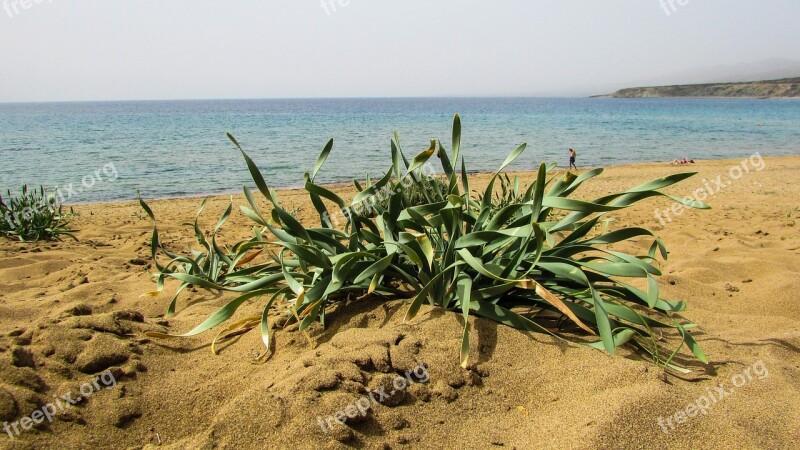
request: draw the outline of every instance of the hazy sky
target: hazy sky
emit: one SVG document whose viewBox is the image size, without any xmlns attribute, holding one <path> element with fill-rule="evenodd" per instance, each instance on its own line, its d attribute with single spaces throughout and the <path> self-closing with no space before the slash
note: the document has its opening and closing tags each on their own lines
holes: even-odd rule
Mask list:
<svg viewBox="0 0 800 450">
<path fill-rule="evenodd" d="M 586 95 L 598 89 L 660 78 L 683 71 L 723 64 L 750 63 L 770 58 L 800 59 L 800 0 L 672 0 L 674 7 L 662 7 L 659 0 L 327 0 L 19 0 L 0 0 L 0 69 L 0 102 L 21 101 L 215 98 L 410 96 Z"/>
</svg>

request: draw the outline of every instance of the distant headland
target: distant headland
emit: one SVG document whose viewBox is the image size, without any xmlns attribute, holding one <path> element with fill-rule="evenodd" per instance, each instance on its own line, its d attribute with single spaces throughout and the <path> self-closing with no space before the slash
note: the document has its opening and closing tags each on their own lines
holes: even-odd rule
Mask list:
<svg viewBox="0 0 800 450">
<path fill-rule="evenodd" d="M 800 98 L 800 77 L 772 80 L 726 83 L 693 84 L 664 86 L 625 88 L 611 94 L 592 96 L 602 98 L 668 98 L 673 97 L 696 98 Z"/>
</svg>

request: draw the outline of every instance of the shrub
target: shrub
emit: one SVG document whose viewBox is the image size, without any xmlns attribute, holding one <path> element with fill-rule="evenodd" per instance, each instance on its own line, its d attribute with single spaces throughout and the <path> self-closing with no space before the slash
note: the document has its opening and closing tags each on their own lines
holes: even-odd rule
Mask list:
<svg viewBox="0 0 800 450">
<path fill-rule="evenodd" d="M 281 208 L 276 192 L 268 186 L 258 168 L 233 137 L 228 136 L 242 154 L 260 194 L 272 205 L 268 220 L 260 210 L 249 188 L 243 190 L 250 207 L 241 206 L 241 211 L 258 225 L 252 238 L 225 250 L 216 243 L 216 234 L 231 212 L 230 204 L 206 240 L 195 220 L 195 234 L 203 250 L 192 257 L 172 253 L 161 244 L 151 208 L 139 201 L 154 223 L 151 246 L 159 292 L 168 277 L 181 283 L 167 311 L 173 315 L 178 294 L 187 286 L 237 293 L 237 297 L 192 330 L 180 336 L 149 332 L 149 336 L 167 338 L 196 335 L 226 322 L 242 304 L 260 297 L 266 298 L 261 316 L 245 318 L 223 329 L 218 336 L 224 337 L 260 326 L 267 356 L 269 349 L 268 317 L 276 306 L 303 330 L 319 320 L 324 326 L 327 307 L 348 297 L 379 294 L 384 298 L 408 298 L 407 320 L 414 317 L 423 303 L 461 313 L 465 317 L 460 362 L 468 366 L 470 330 L 466 319 L 472 314 L 521 330 L 540 332 L 614 353 L 619 346 L 632 345 L 665 367 L 686 371 L 672 360 L 684 344 L 703 363 L 707 358 L 687 330 L 695 326 L 676 316 L 687 305 L 660 298 L 656 257 L 668 257 L 662 241 L 648 230 L 635 227 L 597 233 L 600 218 L 653 196 L 665 196 L 660 190 L 693 175 L 689 173 L 671 175 L 622 192 L 587 201 L 569 198 L 584 182 L 601 174 L 602 168 L 576 175 L 551 176 L 544 163 L 526 191 L 503 177 L 503 170 L 525 151 L 524 143 L 511 153 L 494 174 L 483 193 L 471 198 L 465 159 L 460 153 L 461 120 L 455 115 L 450 152 L 437 141 L 408 162 L 395 137 L 391 146 L 392 165 L 380 180 L 366 183 L 349 203 L 314 180 L 332 150 L 333 140 L 325 146 L 311 173 L 305 173 L 305 188 L 320 217 L 320 227 L 306 227 Z M 430 191 L 422 167 L 437 155 L 444 173 L 445 192 Z M 642 237 L 653 240 L 646 255 L 636 256 L 612 250 L 610 245 Z M 387 197 L 377 205 L 374 219 L 350 211 L 381 194 Z M 336 228 L 330 219 L 329 204 L 343 211 L 344 227 Z M 660 338 L 669 331 L 682 342 L 676 349 L 666 350 Z M 249 265 L 257 250 L 271 256 L 269 262 Z M 494 197 L 496 180 L 505 180 L 506 191 L 499 199 Z M 644 291 L 623 280 L 639 278 L 647 284 Z M 689 207 L 708 208 L 703 204 L 669 197 Z M 425 202 L 412 203 L 413 192 L 422 192 Z M 558 322 L 548 321 L 547 316 L 557 316 Z M 560 326 L 565 321 L 573 327 Z"/>
<path fill-rule="evenodd" d="M 64 214 L 62 205 L 52 196 L 47 195 L 44 187 L 40 186 L 39 190 L 34 189 L 29 191 L 27 185 L 23 185 L 19 196 L 12 195 L 9 189 L 8 198 L 4 200 L 0 194 L 0 236 L 23 241 L 52 240 L 67 236 L 77 240 L 73 234 L 75 230 L 69 229 L 69 218 L 74 214 L 70 208 L 70 214 Z"/>
</svg>

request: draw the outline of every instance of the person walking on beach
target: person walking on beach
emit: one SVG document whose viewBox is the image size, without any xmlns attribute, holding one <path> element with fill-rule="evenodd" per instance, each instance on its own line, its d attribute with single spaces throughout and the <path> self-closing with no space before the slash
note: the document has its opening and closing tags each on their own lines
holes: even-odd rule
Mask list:
<svg viewBox="0 0 800 450">
<path fill-rule="evenodd" d="M 573 167 L 577 172 L 578 169 L 575 163 L 576 161 L 576 152 L 571 148 L 569 148 L 569 167 L 570 171 Z"/>
</svg>

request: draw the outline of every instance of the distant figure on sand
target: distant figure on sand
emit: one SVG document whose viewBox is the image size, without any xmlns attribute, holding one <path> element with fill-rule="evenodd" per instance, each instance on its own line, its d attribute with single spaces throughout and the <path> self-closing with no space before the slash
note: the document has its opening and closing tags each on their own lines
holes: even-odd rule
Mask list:
<svg viewBox="0 0 800 450">
<path fill-rule="evenodd" d="M 578 169 L 575 163 L 576 159 L 576 152 L 571 148 L 569 148 L 569 167 L 570 169 L 574 168 L 575 170 L 579 170 Z"/>
<path fill-rule="evenodd" d="M 673 160 L 672 164 L 677 165 L 692 164 L 696 162 L 692 159 L 689 159 L 688 156 L 683 159 L 682 160 L 678 159 Z"/>
</svg>

